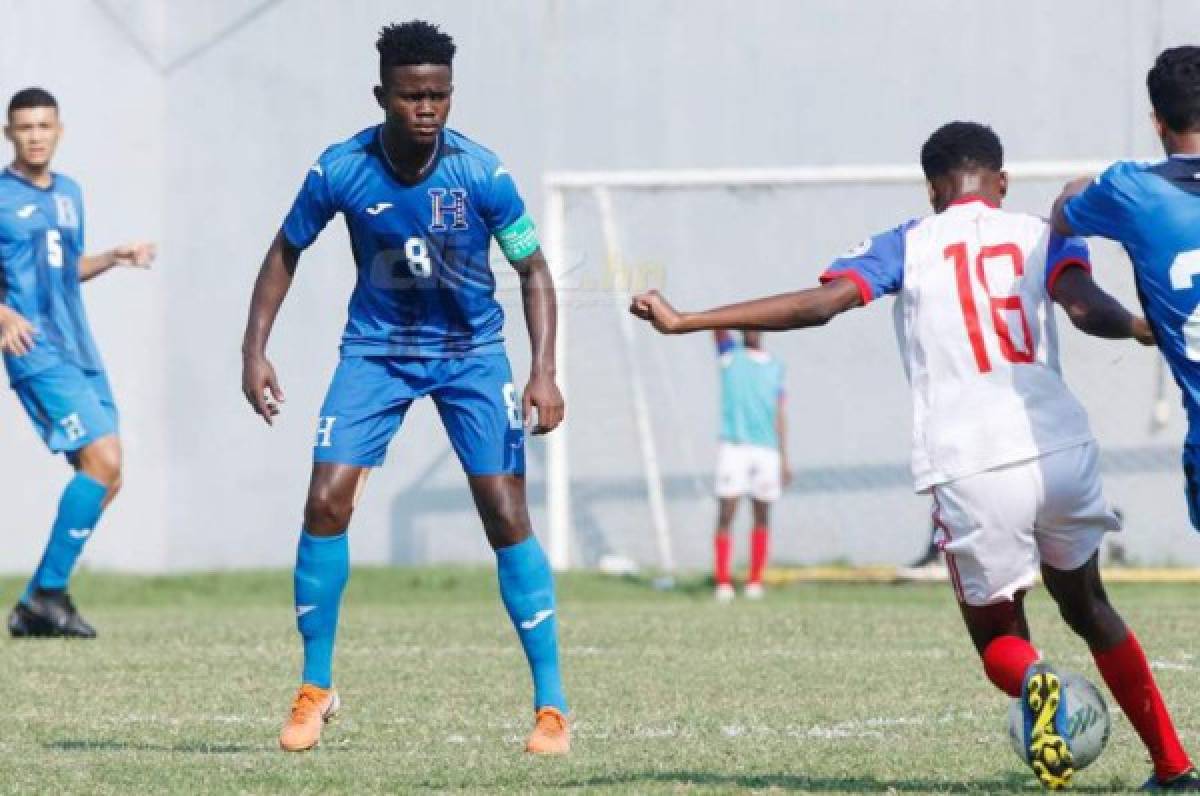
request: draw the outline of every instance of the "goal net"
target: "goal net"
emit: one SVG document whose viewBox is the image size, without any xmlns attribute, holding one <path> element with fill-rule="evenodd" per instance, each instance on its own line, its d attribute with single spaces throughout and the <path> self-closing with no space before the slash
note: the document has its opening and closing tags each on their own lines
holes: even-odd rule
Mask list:
<svg viewBox="0 0 1200 796">
<path fill-rule="evenodd" d="M 831 261 L 863 238 L 929 211 L 922 175 L 916 166 L 877 166 L 627 172 L 553 173 L 546 176 L 545 242 L 560 295 L 559 375 L 568 400 L 568 421 L 546 444 L 546 505 L 551 559 L 557 568 L 635 565 L 665 572 L 707 568 L 717 505 L 712 493 L 719 406 L 715 346 L 709 334 L 663 338 L 627 315 L 630 294 L 655 286 L 682 309 L 710 306 L 808 287 Z M 788 446 L 795 479 L 772 511 L 772 560 L 783 563 L 896 564 L 917 556 L 929 538 L 929 498 L 912 493 L 909 466 L 911 410 L 888 299 L 818 329 L 764 335 L 764 346 L 786 366 Z M 1165 382 L 1156 353 L 1129 343 L 1097 340 L 1076 333 L 1059 313 L 1063 369 L 1068 382 L 1087 407 L 1102 447 L 1108 493 L 1137 532 L 1119 535 L 1125 556 L 1146 564 L 1181 562 L 1179 541 L 1190 536 L 1177 469 L 1183 425 L 1175 385 Z M 1009 209 L 1045 214 L 1066 179 L 1104 169 L 1104 162 L 1028 162 L 1010 164 Z M 1092 240 L 1097 280 L 1134 309 L 1137 300 L 1128 262 L 1118 246 Z M 734 523 L 743 559 L 750 508 L 743 506 Z"/>
</svg>

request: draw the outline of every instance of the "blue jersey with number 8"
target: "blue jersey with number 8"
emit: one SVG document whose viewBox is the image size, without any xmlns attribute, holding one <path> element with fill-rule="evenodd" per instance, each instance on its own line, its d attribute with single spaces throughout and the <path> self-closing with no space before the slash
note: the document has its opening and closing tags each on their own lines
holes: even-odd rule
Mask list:
<svg viewBox="0 0 1200 796">
<path fill-rule="evenodd" d="M 1083 192 L 1066 203 L 1063 213 L 1076 234 L 1102 236 L 1122 243 L 1133 263 L 1135 279 L 1143 310 L 1179 386 L 1189 421 L 1188 443 L 1200 443 L 1200 157 L 1173 156 L 1164 162 L 1147 164 L 1124 161 L 1112 165 Z"/>
<path fill-rule="evenodd" d="M 495 155 L 452 129 L 443 131 L 434 166 L 421 182 L 404 182 L 392 168 L 381 145 L 382 127 L 377 125 L 327 149 L 310 170 L 281 229 L 289 244 L 300 250 L 309 247 L 336 212 L 343 215 L 349 231 L 357 273 L 341 347 L 342 356 L 386 356 L 440 358 L 490 354 L 503 351 L 503 310 L 495 298 L 495 280 L 489 260 L 490 238 L 521 222 L 526 210 L 512 178 Z"/>
</svg>

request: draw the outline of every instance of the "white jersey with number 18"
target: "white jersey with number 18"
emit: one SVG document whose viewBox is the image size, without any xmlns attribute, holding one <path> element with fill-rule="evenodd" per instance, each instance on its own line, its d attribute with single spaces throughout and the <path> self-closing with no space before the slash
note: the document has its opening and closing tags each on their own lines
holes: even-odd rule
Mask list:
<svg viewBox="0 0 1200 796">
<path fill-rule="evenodd" d="M 897 333 L 913 397 L 913 472 L 917 491 L 1001 466 L 1024 461 L 1092 440 L 1086 413 L 1062 380 L 1051 291 L 1057 278 L 1069 267 L 1090 268 L 1086 243 L 1080 239 L 1059 237 L 1042 218 L 1002 210 L 971 196 L 940 213 L 906 223 L 865 241 L 830 266 L 820 280 L 851 279 L 858 285 L 864 304 L 887 294 L 898 294 L 895 306 Z"/>
</svg>

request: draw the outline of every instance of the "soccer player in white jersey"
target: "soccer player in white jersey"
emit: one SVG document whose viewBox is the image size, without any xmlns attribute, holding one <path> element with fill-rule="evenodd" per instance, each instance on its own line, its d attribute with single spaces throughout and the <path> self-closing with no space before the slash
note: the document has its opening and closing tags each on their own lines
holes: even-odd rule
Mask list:
<svg viewBox="0 0 1200 796">
<path fill-rule="evenodd" d="M 721 378 L 721 425 L 715 489 L 718 500 L 718 516 L 714 544 L 714 575 L 716 600 L 729 603 L 735 596 L 731 572 L 733 540 L 731 528 L 739 501 L 744 496 L 750 496 L 753 516 L 749 568 L 744 593 L 748 599 L 761 599 L 764 594 L 762 580 L 768 556 L 770 506 L 781 497 L 783 487 L 790 479 L 787 457 L 782 364 L 761 347 L 761 331 L 747 330 L 741 333 L 741 345 L 727 330 L 714 332 Z"/>
<path fill-rule="evenodd" d="M 783 330 L 823 325 L 836 315 L 893 293 L 897 327 L 914 405 L 913 468 L 917 491 L 931 493 L 956 596 L 987 676 L 1000 690 L 1022 701 L 1027 722 L 1028 760 L 1042 785 L 1055 790 L 1068 784 L 1075 768 L 1067 740 L 1060 678 L 1031 644 L 1022 599 L 1039 572 L 1068 625 L 1088 644 L 1101 674 L 1146 745 L 1155 766 L 1152 786 L 1188 789 L 1196 781 L 1141 648 L 1107 598 L 1098 569 L 1098 549 L 1105 533 L 1120 527 L 1102 493 L 1097 451 L 1084 410 L 1067 388 L 1059 371 L 1053 303 L 1059 303 L 1075 326 L 1093 336 L 1153 342 L 1146 321 L 1132 315 L 1092 281 L 1086 245 L 1081 239 L 1057 237 L 1043 219 L 999 209 L 1007 190 L 1001 143 L 989 127 L 958 121 L 938 129 L 923 146 L 921 160 L 934 213 L 869 238 L 832 264 L 818 287 L 700 312 L 679 313 L 655 290 L 636 297 L 630 310 L 666 334 L 732 328 Z"/>
</svg>

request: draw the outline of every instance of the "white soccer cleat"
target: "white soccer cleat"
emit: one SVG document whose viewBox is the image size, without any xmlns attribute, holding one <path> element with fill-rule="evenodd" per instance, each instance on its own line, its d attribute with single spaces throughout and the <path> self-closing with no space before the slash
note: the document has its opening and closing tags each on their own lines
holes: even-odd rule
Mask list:
<svg viewBox="0 0 1200 796">
<path fill-rule="evenodd" d="M 765 593 L 763 585 L 760 583 L 748 583 L 744 589 L 744 597 L 749 600 L 759 600 L 763 599 Z"/>
<path fill-rule="evenodd" d="M 731 584 L 718 584 L 715 590 L 714 596 L 718 603 L 726 604 L 732 602 L 735 598 L 736 594 L 734 588 Z"/>
</svg>

